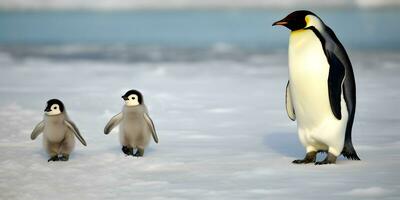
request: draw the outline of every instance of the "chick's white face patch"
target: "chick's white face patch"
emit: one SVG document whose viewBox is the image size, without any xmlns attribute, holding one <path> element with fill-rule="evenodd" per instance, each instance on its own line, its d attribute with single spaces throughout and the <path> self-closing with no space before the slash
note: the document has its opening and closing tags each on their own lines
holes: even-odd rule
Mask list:
<svg viewBox="0 0 400 200">
<path fill-rule="evenodd" d="M 52 115 L 57 115 L 61 113 L 60 106 L 58 104 L 54 104 L 50 106 L 50 111 L 45 111 L 46 114 L 51 116 Z"/>
<path fill-rule="evenodd" d="M 125 100 L 125 105 L 128 106 L 136 106 L 140 104 L 139 101 L 139 99 L 137 95 L 136 94 L 133 94 L 129 95 L 127 100 Z"/>
</svg>

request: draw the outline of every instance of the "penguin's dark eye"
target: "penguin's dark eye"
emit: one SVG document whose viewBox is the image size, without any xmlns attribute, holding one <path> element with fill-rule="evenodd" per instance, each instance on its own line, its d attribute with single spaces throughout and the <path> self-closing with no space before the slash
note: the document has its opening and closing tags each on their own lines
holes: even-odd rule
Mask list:
<svg viewBox="0 0 400 200">
<path fill-rule="evenodd" d="M 57 109 L 56 105 L 55 107 L 54 105 L 53 109 Z"/>
<path fill-rule="evenodd" d="M 134 97 L 130 98 L 133 100 L 136 98 Z"/>
</svg>

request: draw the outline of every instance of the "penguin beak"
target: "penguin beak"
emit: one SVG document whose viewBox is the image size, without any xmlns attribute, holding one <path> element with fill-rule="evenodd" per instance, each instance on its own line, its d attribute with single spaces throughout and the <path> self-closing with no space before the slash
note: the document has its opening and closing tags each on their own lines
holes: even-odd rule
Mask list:
<svg viewBox="0 0 400 200">
<path fill-rule="evenodd" d="M 50 107 L 46 107 L 44 111 L 46 112 L 50 112 L 51 111 Z"/>
<path fill-rule="evenodd" d="M 128 97 L 122 96 L 120 97 L 124 99 L 124 100 L 128 100 Z"/>
<path fill-rule="evenodd" d="M 281 26 L 285 26 L 289 23 L 286 21 L 285 22 L 283 18 L 282 20 L 280 20 L 276 22 L 273 23 L 272 26 L 281 25 Z"/>
</svg>

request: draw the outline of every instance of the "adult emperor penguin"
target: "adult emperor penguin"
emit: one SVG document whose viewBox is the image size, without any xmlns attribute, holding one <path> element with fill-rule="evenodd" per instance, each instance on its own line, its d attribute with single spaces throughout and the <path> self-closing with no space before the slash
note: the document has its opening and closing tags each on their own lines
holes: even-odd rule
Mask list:
<svg viewBox="0 0 400 200">
<path fill-rule="evenodd" d="M 347 159 L 360 160 L 352 144 L 351 135 L 355 112 L 356 102 L 356 89 L 354 76 L 352 66 L 348 56 L 344 48 L 332 30 L 316 15 L 310 11 L 300 10 L 292 13 L 283 19 L 272 24 L 274 25 L 281 25 L 286 27 L 291 30 L 289 45 L 289 80 L 286 87 L 286 108 L 289 118 L 294 121 L 297 119 L 298 132 L 300 141 L 306 149 L 306 155 L 304 159 L 294 160 L 293 163 L 305 163 L 326 164 L 335 163 L 338 156 L 342 153 Z M 316 154 L 320 151 L 328 152 L 326 158 L 322 161 L 316 163 Z"/>
<path fill-rule="evenodd" d="M 56 99 L 50 99 L 47 103 L 43 120 L 35 127 L 31 135 L 31 139 L 34 140 L 39 134 L 43 132 L 43 145 L 50 157 L 47 161 L 67 161 L 71 152 L 74 148 L 75 142 L 74 134 L 82 144 L 86 147 L 86 143 L 81 135 L 77 127 L 69 118 L 65 109 L 64 104 L 60 100 Z"/>
<path fill-rule="evenodd" d="M 146 105 L 144 103 L 142 94 L 136 90 L 128 90 L 122 97 L 125 103 L 121 112 L 113 117 L 109 121 L 104 129 L 104 134 L 109 134 L 111 130 L 115 127 L 120 124 L 119 129 L 120 142 L 122 146 L 122 151 L 127 155 L 131 155 L 137 157 L 142 157 L 144 154 L 144 150 L 147 146 L 150 140 L 151 135 L 156 143 L 158 143 L 158 137 L 153 122 L 149 116 Z M 134 154 L 134 148 L 136 151 Z"/>
</svg>

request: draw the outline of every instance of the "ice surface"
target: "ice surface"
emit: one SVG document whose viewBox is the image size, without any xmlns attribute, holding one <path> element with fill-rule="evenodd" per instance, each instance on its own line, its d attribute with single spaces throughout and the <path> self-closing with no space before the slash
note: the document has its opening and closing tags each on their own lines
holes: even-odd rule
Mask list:
<svg viewBox="0 0 400 200">
<path fill-rule="evenodd" d="M 291 161 L 303 156 L 304 150 L 297 138 L 295 123 L 290 121 L 286 115 L 284 105 L 284 91 L 287 79 L 287 61 L 285 53 L 248 56 L 244 61 L 223 60 L 219 59 L 191 62 L 138 62 L 126 63 L 86 60 L 53 60 L 33 58 L 16 59 L 5 54 L 0 56 L 0 199 L 226 199 L 399 199 L 400 193 L 399 173 L 400 161 L 399 153 L 400 147 L 400 118 L 399 114 L 400 91 L 397 87 L 400 83 L 400 53 L 366 53 L 350 52 L 354 67 L 358 89 L 358 100 L 353 141 L 362 161 L 339 160 L 336 165 L 317 166 L 311 165 L 292 165 Z M 131 87 L 142 91 L 151 116 L 155 123 L 160 140 L 159 144 L 151 143 L 143 158 L 125 157 L 121 151 L 116 131 L 106 136 L 102 131 L 109 118 L 120 111 L 123 102 L 120 96 Z M 41 119 L 45 103 L 49 98 L 59 98 L 63 100 L 71 118 L 78 125 L 89 146 L 84 147 L 78 143 L 68 162 L 47 162 L 48 157 L 42 147 L 40 135 L 34 142 L 29 139 L 33 128 Z"/>
</svg>

